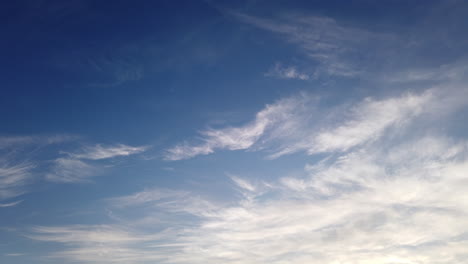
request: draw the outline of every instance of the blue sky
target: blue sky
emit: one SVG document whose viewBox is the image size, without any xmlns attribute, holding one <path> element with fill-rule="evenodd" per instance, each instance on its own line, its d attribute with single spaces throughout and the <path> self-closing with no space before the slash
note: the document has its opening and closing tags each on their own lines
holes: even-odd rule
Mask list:
<svg viewBox="0 0 468 264">
<path fill-rule="evenodd" d="M 208 263 L 426 264 L 468 263 L 468 148 L 467 27 L 468 3 L 456 0 L 438 1 L 122 1 L 11 1 L 0 8 L 0 55 L 2 63 L 0 94 L 0 264 L 45 263 L 156 263 L 181 264 Z"/>
</svg>

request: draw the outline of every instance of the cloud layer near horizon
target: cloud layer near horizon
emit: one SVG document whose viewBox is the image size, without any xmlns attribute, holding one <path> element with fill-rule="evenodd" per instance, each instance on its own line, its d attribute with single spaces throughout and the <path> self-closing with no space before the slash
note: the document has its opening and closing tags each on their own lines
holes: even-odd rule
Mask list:
<svg viewBox="0 0 468 264">
<path fill-rule="evenodd" d="M 317 100 L 305 95 L 284 99 L 266 107 L 256 115 L 255 119 L 244 126 L 204 131 L 205 141 L 202 145 L 179 147 L 184 152 L 173 152 L 171 159 L 186 158 L 224 148 L 229 150 L 257 148 L 268 152 L 267 146 L 275 150 L 270 156 L 277 157 L 291 152 L 304 151 L 308 154 L 327 152 L 328 157 L 317 163 L 305 164 L 302 175 L 282 177 L 278 180 L 262 181 L 229 175 L 241 197 L 230 204 L 221 204 L 191 192 L 152 189 L 108 200 L 122 221 L 108 226 L 78 226 L 36 227 L 29 236 L 35 240 L 60 242 L 68 249 L 57 252 L 53 256 L 81 262 L 98 263 L 148 263 L 156 261 L 160 263 L 293 263 L 405 263 L 463 263 L 466 259 L 468 220 L 468 175 L 468 142 L 441 134 L 439 130 L 427 130 L 423 135 L 417 130 L 432 122 L 440 122 L 465 105 L 455 99 L 465 91 L 435 88 L 419 93 L 412 93 L 378 100 L 370 98 L 333 109 L 332 114 L 318 120 L 321 130 L 314 131 L 315 116 L 308 114 Z M 296 135 L 293 131 L 302 131 L 309 136 Z M 141 210 L 138 217 L 128 211 Z"/>
</svg>

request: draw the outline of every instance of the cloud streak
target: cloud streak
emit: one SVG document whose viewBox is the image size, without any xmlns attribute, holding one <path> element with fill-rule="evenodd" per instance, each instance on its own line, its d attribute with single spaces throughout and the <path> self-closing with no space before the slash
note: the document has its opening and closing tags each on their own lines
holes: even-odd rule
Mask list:
<svg viewBox="0 0 468 264">
<path fill-rule="evenodd" d="M 50 172 L 46 175 L 46 179 L 50 181 L 56 182 L 69 183 L 88 182 L 90 177 L 96 176 L 102 172 L 102 168 L 95 162 L 118 157 L 124 157 L 144 152 L 148 147 L 134 147 L 121 144 L 110 146 L 103 146 L 99 144 L 93 146 L 87 146 L 81 149 L 81 151 L 76 153 L 64 153 L 69 156 L 55 159 Z"/>
<path fill-rule="evenodd" d="M 167 211 L 197 216 L 199 223 L 193 228 L 172 222 L 171 226 L 176 229 L 166 233 L 157 232 L 141 235 L 142 231 L 122 231 L 122 227 L 71 226 L 65 227 L 41 227 L 34 230 L 33 239 L 61 243 L 71 248 L 52 255 L 76 261 L 110 263 L 119 262 L 149 263 L 156 260 L 162 263 L 220 263 L 309 263 L 314 260 L 323 263 L 444 263 L 463 263 L 461 256 L 468 244 L 465 233 L 468 229 L 466 196 L 467 192 L 466 181 L 468 143 L 445 138 L 428 137 L 420 139 L 401 142 L 383 150 L 379 144 L 363 147 L 336 159 L 306 166 L 304 175 L 300 177 L 285 177 L 276 182 L 270 182 L 268 191 L 258 191 L 249 183 L 237 177 L 232 179 L 243 190 L 248 191 L 251 195 L 243 198 L 233 205 L 213 208 L 210 212 L 201 214 L 186 207 Z M 132 206 L 166 198 L 179 205 L 179 195 L 155 195 L 146 191 L 125 198 Z M 427 150 L 419 147 L 428 145 L 432 147 Z M 157 207 L 164 209 L 165 202 Z M 438 252 L 445 252 L 442 257 Z"/>
<path fill-rule="evenodd" d="M 23 200 L 19 200 L 17 201 L 16 201 L 8 203 L 0 203 L 0 208 L 11 207 L 15 206 L 23 202 Z"/>
<path fill-rule="evenodd" d="M 165 158 L 169 160 L 179 160 L 212 153 L 217 149 L 240 150 L 269 149 L 274 152 L 268 156 L 274 158 L 300 151 L 305 151 L 310 154 L 338 151 L 347 151 L 351 148 L 370 141 L 379 137 L 389 128 L 403 126 L 412 119 L 431 109 L 434 98 L 432 89 L 420 94 L 406 94 L 399 97 L 379 100 L 368 98 L 345 108 L 339 107 L 325 111 L 317 109 L 318 100 L 307 95 L 297 96 L 282 100 L 267 106 L 257 114 L 253 121 L 243 126 L 206 130 L 201 133 L 203 144 L 193 144 L 183 143 L 167 150 Z"/>
<path fill-rule="evenodd" d="M 435 89 L 417 94 L 407 94 L 379 100 L 369 98 L 336 111 L 324 119 L 331 124 L 305 138 L 313 142 L 301 148 L 309 153 L 324 152 L 330 153 L 323 160 L 305 165 L 302 173 L 255 184 L 255 180 L 232 175 L 228 175 L 242 195 L 229 203 L 220 204 L 184 191 L 148 189 L 130 195 L 109 199 L 110 203 L 127 220 L 102 228 L 91 225 L 87 226 L 43 227 L 34 229 L 30 237 L 37 240 L 60 243 L 66 246 L 66 250 L 55 252 L 53 256 L 81 262 L 118 263 L 124 262 L 141 263 L 230 263 L 234 264 L 275 263 L 406 263 L 464 263 L 468 241 L 468 175 L 468 141 L 428 131 L 422 135 L 413 131 L 416 126 L 420 126 L 425 122 L 422 116 L 426 114 L 433 118 L 448 118 L 442 115 L 432 117 L 432 112 L 439 110 L 436 98 L 446 102 Z M 297 99 L 287 98 L 267 107 L 257 114 L 255 120 L 242 127 L 223 129 L 214 134 L 204 142 L 218 142 L 212 148 L 223 146 L 234 149 L 255 148 L 259 138 L 280 141 L 280 149 L 286 139 L 299 144 L 295 134 L 281 137 L 279 131 L 291 131 L 282 126 L 286 119 L 295 126 L 304 122 L 295 122 L 293 117 L 301 116 L 300 120 L 316 120 L 303 113 L 309 113 L 310 107 L 297 108 Z M 238 136 L 238 131 L 247 132 L 251 137 L 233 137 L 248 140 L 241 144 L 232 140 L 231 132 Z M 310 97 L 299 97 L 304 102 L 310 102 Z M 141 214 L 135 218 L 135 210 Z"/>
<path fill-rule="evenodd" d="M 314 79 L 323 76 L 331 76 L 352 77 L 360 75 L 364 70 L 363 65 L 359 64 L 354 60 L 350 59 L 357 54 L 360 49 L 367 46 L 374 47 L 386 45 L 378 45 L 375 43 L 382 43 L 395 42 L 395 38 L 392 35 L 372 32 L 355 27 L 342 25 L 335 20 L 331 18 L 323 16 L 311 16 L 289 15 L 273 19 L 262 18 L 241 13 L 230 13 L 235 17 L 242 22 L 253 26 L 279 35 L 284 37 L 286 41 L 298 45 L 307 57 L 319 63 L 313 75 Z M 376 44 L 370 46 L 369 43 Z M 365 54 L 360 54 L 361 57 Z"/>
<path fill-rule="evenodd" d="M 81 152 L 77 153 L 71 153 L 69 154 L 72 158 L 76 159 L 99 160 L 112 158 L 116 157 L 127 156 L 137 154 L 145 151 L 148 147 L 144 146 L 138 147 L 134 147 L 122 144 L 119 144 L 111 146 L 105 146 L 98 144 L 94 146 L 87 146 L 83 148 Z"/>
<path fill-rule="evenodd" d="M 191 158 L 200 155 L 204 155 L 212 153 L 217 149 L 240 150 L 251 148 L 264 133 L 273 126 L 278 123 L 282 123 L 284 127 L 291 125 L 294 120 L 288 121 L 287 119 L 301 108 L 309 99 L 305 96 L 285 99 L 271 105 L 267 105 L 263 110 L 257 113 L 255 118 L 252 122 L 240 127 L 230 127 L 222 129 L 210 129 L 202 132 L 203 144 L 194 145 L 186 143 L 179 144 L 174 147 L 167 150 L 165 156 L 165 160 L 177 160 Z"/>
<path fill-rule="evenodd" d="M 284 67 L 279 63 L 277 63 L 264 75 L 268 77 L 272 77 L 282 79 L 294 79 L 303 80 L 307 80 L 311 77 L 309 75 L 305 73 L 299 72 L 295 66 Z"/>
<path fill-rule="evenodd" d="M 16 197 L 24 193 L 25 191 L 24 187 L 31 182 L 31 171 L 35 166 L 29 162 L 25 162 L 16 164 L 12 164 L 3 160 L 0 164 L 0 200 Z M 9 204 L 3 204 L 2 208 L 3 207 L 17 205 L 14 203 Z"/>
</svg>

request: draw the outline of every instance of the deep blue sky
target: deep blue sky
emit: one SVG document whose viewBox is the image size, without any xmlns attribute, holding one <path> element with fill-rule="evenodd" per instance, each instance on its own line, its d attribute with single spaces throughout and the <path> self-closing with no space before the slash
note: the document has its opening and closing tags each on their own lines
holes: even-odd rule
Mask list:
<svg viewBox="0 0 468 264">
<path fill-rule="evenodd" d="M 409 264 L 466 263 L 468 222 L 466 187 L 468 165 L 467 116 L 468 3 L 456 0 L 442 1 L 214 1 L 40 1 L 3 1 L 0 8 L 0 62 L 0 263 L 324 263 L 405 263 Z"/>
</svg>

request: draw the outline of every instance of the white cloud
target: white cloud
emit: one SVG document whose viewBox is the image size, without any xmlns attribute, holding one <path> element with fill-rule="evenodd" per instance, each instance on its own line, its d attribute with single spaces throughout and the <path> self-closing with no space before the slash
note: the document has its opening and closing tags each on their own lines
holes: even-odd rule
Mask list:
<svg viewBox="0 0 468 264">
<path fill-rule="evenodd" d="M 85 182 L 89 180 L 88 178 L 96 175 L 100 171 L 97 167 L 89 164 L 80 160 L 75 159 L 63 158 L 59 158 L 54 161 L 51 171 L 46 175 L 46 179 L 50 181 L 57 182 L 70 183 Z"/>
<path fill-rule="evenodd" d="M 461 60 L 454 63 L 446 64 L 435 67 L 431 67 L 410 69 L 406 69 L 401 71 L 397 71 L 393 73 L 388 73 L 384 76 L 380 76 L 383 80 L 392 83 L 400 83 L 419 82 L 423 81 L 428 82 L 436 82 L 447 81 L 462 80 L 468 70 L 465 60 Z"/>
<path fill-rule="evenodd" d="M 145 261 L 160 261 L 168 258 L 154 251 L 152 247 L 155 242 L 163 239 L 173 234 L 167 231 L 163 231 L 150 235 L 127 228 L 109 225 L 92 225 L 88 226 L 82 225 L 75 225 L 73 226 L 66 226 L 52 227 L 38 226 L 33 229 L 33 234 L 27 237 L 37 240 L 62 243 L 72 248 L 72 249 L 56 253 L 49 257 L 71 259 L 78 262 L 105 263 L 133 263 Z"/>
<path fill-rule="evenodd" d="M 8 199 L 19 196 L 29 191 L 28 187 L 35 179 L 41 163 L 35 156 L 45 147 L 54 144 L 58 144 L 75 140 L 76 136 L 58 134 L 49 136 L 0 136 L 0 200 Z M 20 201 L 6 203 L 1 203 L 0 207 L 12 207 L 22 202 Z"/>
<path fill-rule="evenodd" d="M 283 79 L 292 79 L 307 80 L 311 77 L 307 74 L 299 72 L 295 66 L 283 67 L 280 63 L 276 63 L 265 75 L 266 76 L 278 78 Z"/>
<path fill-rule="evenodd" d="M 97 144 L 98 145 L 84 147 L 80 153 L 71 153 L 70 156 L 76 159 L 83 159 L 96 160 L 107 159 L 122 156 L 127 156 L 140 153 L 145 151 L 148 147 L 144 146 L 136 147 L 128 146 L 123 144 L 119 144 L 111 146 L 104 146 Z"/>
<path fill-rule="evenodd" d="M 228 175 L 243 195 L 230 202 L 222 203 L 203 198 L 191 192 L 155 189 L 147 189 L 134 194 L 110 199 L 111 204 L 120 216 L 117 224 L 101 226 L 96 225 L 35 228 L 29 238 L 63 244 L 66 248 L 51 255 L 83 263 L 226 263 L 231 264 L 278 263 L 309 263 L 314 262 L 326 264 L 403 263 L 438 264 L 465 263 L 468 243 L 468 141 L 434 133 L 430 130 L 415 133 L 413 129 L 422 124 L 424 113 L 435 119 L 430 122 L 436 124 L 448 116 L 432 114 L 441 110 L 440 105 L 450 101 L 441 90 L 429 90 L 418 94 L 409 94 L 383 99 L 368 99 L 343 107 L 333 108 L 330 115 L 311 115 L 316 101 L 306 96 L 284 99 L 260 111 L 252 122 L 240 127 L 215 130 L 206 133 L 202 146 L 211 149 L 263 149 L 270 145 L 280 151 L 330 152 L 329 156 L 318 163 L 306 165 L 303 173 L 255 184 L 258 180 Z M 443 108 L 449 116 L 455 110 Z M 308 122 L 318 123 L 319 130 Z"/>
<path fill-rule="evenodd" d="M 306 95 L 281 100 L 274 104 L 268 105 L 261 111 L 256 114 L 255 120 L 241 127 L 230 127 L 222 129 L 210 129 L 202 132 L 203 139 L 203 143 L 199 144 L 193 144 L 183 143 L 167 150 L 165 156 L 165 160 L 177 160 L 191 158 L 200 155 L 204 155 L 212 153 L 217 149 L 239 150 L 251 148 L 264 133 L 273 126 L 280 124 L 284 128 L 289 126 L 293 126 L 294 119 L 289 119 L 303 107 L 305 103 L 311 100 Z"/>
<path fill-rule="evenodd" d="M 431 91 L 427 91 L 419 95 L 409 94 L 396 98 L 392 98 L 384 100 L 375 100 L 368 98 L 357 105 L 349 109 L 349 117 L 341 124 L 327 131 L 321 132 L 314 136 L 313 142 L 307 151 L 310 153 L 327 152 L 336 150 L 343 151 L 370 140 L 379 138 L 386 128 L 393 125 L 402 125 L 423 112 L 432 99 Z"/>
<path fill-rule="evenodd" d="M 56 134 L 58 135 L 42 136 L 0 136 L 0 150 L 4 148 L 15 146 L 15 147 L 34 144 L 37 145 L 44 145 L 57 144 L 75 140 L 79 137 L 72 135 Z"/>
<path fill-rule="evenodd" d="M 380 138 L 387 129 L 394 127 L 398 128 L 403 126 L 413 119 L 424 113 L 430 112 L 441 104 L 435 103 L 434 90 L 428 90 L 419 94 L 408 93 L 398 97 L 377 100 L 372 98 L 368 98 L 343 108 L 342 106 L 326 109 L 317 109 L 318 100 L 310 96 L 304 95 L 284 99 L 266 107 L 261 111 L 257 113 L 255 120 L 243 126 L 220 129 L 216 130 L 212 129 L 202 132 L 204 144 L 180 144 L 168 150 L 165 159 L 170 160 L 186 159 L 199 155 L 204 155 L 212 153 L 217 149 L 240 150 L 261 150 L 274 152 L 268 156 L 272 158 L 305 150 L 309 154 L 337 151 L 346 151 L 355 146 Z M 438 101 L 448 97 L 438 92 Z"/>
<path fill-rule="evenodd" d="M 465 172 L 468 168 L 468 142 L 438 137 L 428 136 L 414 139 L 394 138 L 391 143 L 383 145 L 378 142 L 361 146 L 350 152 L 317 164 L 307 165 L 303 176 L 285 177 L 276 182 L 270 182 L 268 189 L 259 190 L 247 180 L 231 176 L 236 185 L 250 193 L 233 204 L 213 207 L 200 213 L 198 204 L 187 204 L 187 195 L 173 191 L 148 190 L 113 200 L 123 201 L 134 210 L 135 206 L 154 202 L 154 210 L 143 209 L 147 215 L 158 209 L 178 216 L 170 222 L 164 222 L 163 232 L 138 229 L 137 222 L 130 222 L 128 226 L 87 226 L 41 227 L 35 229 L 32 238 L 43 241 L 62 243 L 68 248 L 51 256 L 87 263 L 151 263 L 155 261 L 159 263 L 307 263 L 316 262 L 325 264 L 382 263 L 411 263 L 432 264 L 464 263 L 468 239 L 466 235 L 468 228 L 468 177 Z M 198 219 L 187 222 L 181 213 Z M 158 220 L 153 225 L 161 225 Z"/>
<path fill-rule="evenodd" d="M 89 181 L 89 178 L 98 175 L 103 169 L 96 163 L 90 163 L 93 161 L 97 161 L 104 160 L 116 157 L 128 156 L 140 153 L 146 150 L 148 147 L 135 147 L 119 144 L 105 147 L 99 144 L 93 146 L 89 146 L 82 148 L 80 152 L 76 153 L 66 153 L 69 157 L 62 157 L 54 160 L 50 172 L 46 174 L 46 179 L 50 181 L 57 182 L 70 183 L 85 182 Z"/>
<path fill-rule="evenodd" d="M 8 254 L 4 254 L 4 256 L 11 257 L 16 257 L 23 256 L 26 254 L 22 253 L 6 253 Z"/>
<path fill-rule="evenodd" d="M 5 161 L 0 161 L 0 200 L 6 199 L 18 196 L 25 192 L 25 186 L 30 183 L 31 179 L 31 171 L 34 167 L 33 163 L 26 162 L 13 165 Z"/>
<path fill-rule="evenodd" d="M 231 180 L 239 187 L 242 189 L 252 192 L 254 192 L 256 189 L 256 187 L 251 183 L 247 180 L 233 175 L 230 175 Z"/>
<path fill-rule="evenodd" d="M 284 36 L 286 40 L 299 46 L 308 57 L 320 63 L 313 76 L 328 75 L 350 77 L 359 75 L 363 71 L 362 66 L 359 62 L 348 58 L 358 50 L 373 43 L 371 47 L 384 46 L 377 43 L 387 43 L 394 40 L 393 36 L 386 34 L 376 33 L 350 26 L 341 25 L 332 18 L 321 16 L 308 16 L 290 15 L 272 19 L 266 19 L 240 13 L 231 13 L 235 17 L 241 21 L 261 29 L 269 31 Z M 370 47 L 366 50 L 370 53 Z"/>
<path fill-rule="evenodd" d="M 23 200 L 20 200 L 16 201 L 8 203 L 0 203 L 0 208 L 5 207 L 12 207 L 17 205 L 21 203 L 22 201 L 23 203 Z"/>
<path fill-rule="evenodd" d="M 131 195 L 113 198 L 109 200 L 113 205 L 119 207 L 138 206 L 144 204 L 153 203 L 169 198 L 179 198 L 186 197 L 189 193 L 181 191 L 177 191 L 161 189 L 149 189 Z"/>
</svg>

